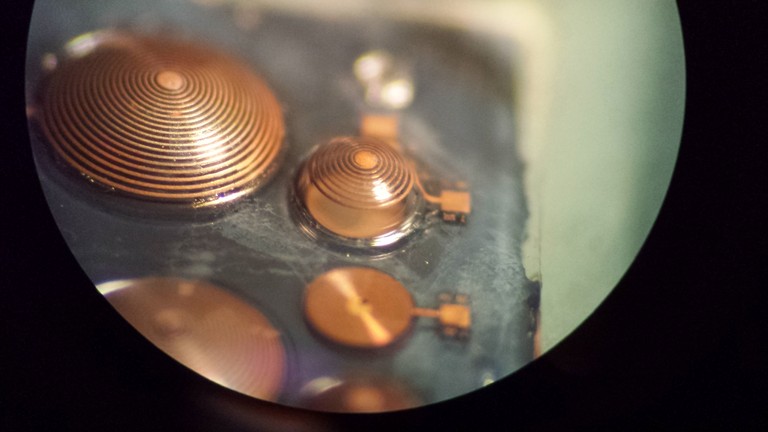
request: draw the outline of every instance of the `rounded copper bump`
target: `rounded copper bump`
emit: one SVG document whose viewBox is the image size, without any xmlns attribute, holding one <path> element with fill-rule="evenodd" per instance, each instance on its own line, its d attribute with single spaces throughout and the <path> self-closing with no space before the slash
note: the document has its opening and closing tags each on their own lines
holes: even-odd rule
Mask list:
<svg viewBox="0 0 768 432">
<path fill-rule="evenodd" d="M 316 380 L 309 385 L 317 384 L 318 389 L 304 399 L 303 406 L 309 409 L 328 412 L 369 413 L 402 410 L 419 406 L 423 402 L 406 387 L 397 381 L 380 377 L 355 377 L 344 380 L 338 380 L 324 377 Z"/>
<path fill-rule="evenodd" d="M 202 281 L 155 277 L 149 278 L 116 281 L 100 284 L 98 288 L 114 308 L 135 328 L 156 346 L 181 363 L 203 376 L 221 385 L 248 395 L 266 400 L 274 400 L 282 385 L 286 361 L 284 348 L 280 335 L 261 312 L 218 287 Z"/>
<path fill-rule="evenodd" d="M 367 239 L 385 235 L 397 230 L 405 224 L 414 209 L 413 195 L 414 176 L 402 155 L 382 140 L 371 137 L 339 137 L 318 147 L 304 164 L 299 174 L 297 184 L 297 194 L 301 204 L 317 223 L 336 235 L 356 239 Z"/>
<path fill-rule="evenodd" d="M 361 267 L 347 267 L 332 270 L 319 276 L 309 284 L 305 292 L 304 309 L 306 318 L 313 328 L 332 341 L 349 346 L 364 348 L 372 348 L 385 346 L 393 342 L 407 330 L 411 324 L 414 305 L 411 295 L 403 285 L 387 274 L 374 269 Z"/>
<path fill-rule="evenodd" d="M 184 42 L 106 32 L 81 36 L 79 43 L 87 47 L 72 51 L 73 55 L 51 73 L 41 92 L 42 129 L 55 152 L 67 163 L 92 181 L 138 198 L 203 206 L 227 201 L 254 190 L 265 183 L 275 170 L 277 158 L 283 144 L 285 128 L 280 105 L 267 84 L 237 60 L 207 48 Z"/>
</svg>

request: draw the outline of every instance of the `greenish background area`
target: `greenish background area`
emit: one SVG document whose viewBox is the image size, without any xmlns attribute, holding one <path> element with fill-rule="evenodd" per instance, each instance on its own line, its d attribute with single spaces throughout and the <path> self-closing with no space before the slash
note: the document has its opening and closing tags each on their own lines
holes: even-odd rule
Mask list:
<svg viewBox="0 0 768 432">
<path fill-rule="evenodd" d="M 540 279 L 542 286 L 540 344 L 543 352 L 553 347 L 582 323 L 607 296 L 627 270 L 646 238 L 662 204 L 675 164 L 682 129 L 685 93 L 685 68 L 681 29 L 675 2 L 670 0 L 594 0 L 562 1 L 550 0 L 539 3 L 551 18 L 555 56 L 551 108 L 539 167 L 541 180 L 532 193 L 540 193 L 538 219 L 532 226 L 537 229 Z"/>
</svg>

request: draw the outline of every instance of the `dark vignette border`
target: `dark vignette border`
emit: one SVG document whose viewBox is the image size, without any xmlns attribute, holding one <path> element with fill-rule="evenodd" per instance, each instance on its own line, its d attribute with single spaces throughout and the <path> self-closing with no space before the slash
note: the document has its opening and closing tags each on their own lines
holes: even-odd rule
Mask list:
<svg viewBox="0 0 768 432">
<path fill-rule="evenodd" d="M 767 361 L 758 311 L 766 284 L 766 218 L 758 212 L 766 197 L 764 138 L 758 139 L 759 88 L 764 88 L 764 43 L 758 36 L 758 1 L 706 2 L 679 0 L 687 62 L 687 93 L 685 122 L 679 160 L 662 210 L 647 241 L 616 290 L 575 333 L 542 358 L 500 382 L 463 397 L 414 411 L 375 416 L 323 415 L 255 402 L 203 380 L 144 342 L 100 297 L 69 252 L 48 210 L 36 176 L 27 135 L 24 108 L 24 53 L 32 1 L 15 1 L 2 13 L 2 155 L 0 173 L 2 227 L 0 241 L 0 307 L 2 355 L 0 422 L 1 430 L 338 430 L 383 429 L 410 430 L 534 430 L 573 429 L 580 425 L 598 429 L 643 430 L 663 428 L 752 430 L 768 424 L 758 379 Z"/>
</svg>

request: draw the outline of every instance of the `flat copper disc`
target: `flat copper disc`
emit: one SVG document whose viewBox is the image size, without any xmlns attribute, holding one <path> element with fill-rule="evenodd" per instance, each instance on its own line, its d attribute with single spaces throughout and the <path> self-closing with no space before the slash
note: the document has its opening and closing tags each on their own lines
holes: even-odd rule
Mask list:
<svg viewBox="0 0 768 432">
<path fill-rule="evenodd" d="M 219 384 L 242 393 L 265 400 L 274 400 L 282 384 L 286 362 L 284 349 L 279 333 L 259 311 L 225 291 L 206 282 L 172 278 L 145 278 L 109 282 L 99 285 L 99 289 L 115 309 L 137 330 L 159 348 L 178 361 L 201 375 Z"/>
<path fill-rule="evenodd" d="M 335 342 L 351 346 L 368 348 L 381 347 L 390 344 L 406 331 L 412 322 L 413 300 L 406 288 L 391 276 L 375 269 L 360 267 L 346 267 L 332 270 L 321 275 L 311 282 L 305 293 L 305 314 L 308 321 L 319 333 Z"/>
<path fill-rule="evenodd" d="M 69 57 L 48 76 L 40 93 L 41 101 L 42 128 L 51 146 L 64 161 L 93 182 L 132 196 L 150 200 L 205 206 L 231 200 L 261 187 L 274 173 L 285 133 L 281 107 L 265 82 L 237 60 L 213 50 L 190 43 L 110 32 L 95 32 L 78 37 L 67 45 Z"/>
</svg>

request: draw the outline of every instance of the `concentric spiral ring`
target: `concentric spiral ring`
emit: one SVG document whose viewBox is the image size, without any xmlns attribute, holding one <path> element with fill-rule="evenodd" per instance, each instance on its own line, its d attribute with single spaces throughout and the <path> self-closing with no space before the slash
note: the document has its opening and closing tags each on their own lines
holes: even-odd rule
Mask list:
<svg viewBox="0 0 768 432">
<path fill-rule="evenodd" d="M 263 185 L 275 171 L 277 158 L 282 147 L 285 129 L 280 105 L 265 82 L 234 59 L 209 49 L 188 43 L 108 32 L 86 35 L 90 48 L 65 62 L 50 75 L 41 93 L 42 129 L 55 151 L 68 164 L 95 182 L 133 196 L 151 200 L 191 204 L 197 206 L 216 204 L 242 195 Z"/>
<path fill-rule="evenodd" d="M 412 325 L 414 303 L 411 295 L 404 285 L 386 273 L 369 267 L 342 267 L 333 269 L 315 278 L 306 288 L 304 302 L 305 317 L 314 329 L 325 337 L 340 344 L 361 348 L 378 348 L 391 344 L 402 336 Z"/>
<path fill-rule="evenodd" d="M 201 375 L 236 391 L 265 400 L 274 400 L 282 387 L 286 366 L 286 353 L 280 334 L 259 310 L 217 286 L 201 280 L 192 280 L 170 277 L 150 277 L 113 281 L 100 284 L 98 288 L 111 304 L 131 325 L 151 342 L 178 361 Z"/>
<path fill-rule="evenodd" d="M 402 155 L 382 140 L 370 137 L 338 137 L 318 147 L 303 165 L 296 182 L 297 196 L 302 207 L 323 228 L 339 236 L 354 239 L 378 239 L 377 245 L 389 244 L 404 234 L 402 228 L 414 213 L 415 205 L 413 197 L 414 175 Z"/>
<path fill-rule="evenodd" d="M 386 207 L 400 202 L 413 188 L 413 177 L 402 156 L 383 141 L 369 137 L 339 137 L 319 148 L 307 163 L 306 172 L 308 178 L 327 198 L 347 207 L 358 209 L 373 209 Z"/>
</svg>

